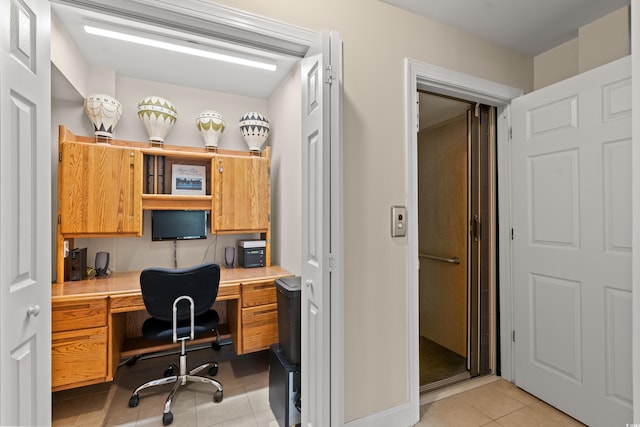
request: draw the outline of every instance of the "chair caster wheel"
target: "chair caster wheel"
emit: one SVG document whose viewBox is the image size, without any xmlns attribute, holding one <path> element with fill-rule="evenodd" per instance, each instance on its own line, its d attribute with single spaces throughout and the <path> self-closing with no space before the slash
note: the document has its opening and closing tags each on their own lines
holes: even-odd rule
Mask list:
<svg viewBox="0 0 640 427">
<path fill-rule="evenodd" d="M 223 392 L 219 390 L 215 392 L 214 393 L 213 398 L 214 402 L 218 403 L 222 401 L 223 399 Z"/>
<path fill-rule="evenodd" d="M 163 414 L 163 419 L 162 419 L 164 427 L 165 426 L 170 425 L 173 421 L 173 414 L 170 412 Z"/>
<path fill-rule="evenodd" d="M 218 371 L 218 366 L 216 363 L 215 365 L 210 367 L 208 372 L 210 376 L 214 376 L 217 375 Z"/>
<path fill-rule="evenodd" d="M 168 377 L 173 376 L 175 375 L 175 371 L 177 368 L 178 367 L 174 364 L 171 364 L 164 372 L 164 377 Z"/>
<path fill-rule="evenodd" d="M 139 403 L 139 395 L 135 394 L 137 395 L 132 395 L 129 400 L 128 405 L 130 407 L 137 407 Z"/>
</svg>

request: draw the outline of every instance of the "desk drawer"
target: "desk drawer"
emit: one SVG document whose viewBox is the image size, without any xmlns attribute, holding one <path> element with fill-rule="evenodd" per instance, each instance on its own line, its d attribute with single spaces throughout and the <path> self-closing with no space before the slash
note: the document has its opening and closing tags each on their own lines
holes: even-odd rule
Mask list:
<svg viewBox="0 0 640 427">
<path fill-rule="evenodd" d="M 93 380 L 105 381 L 107 370 L 107 327 L 102 327 L 66 332 L 53 333 L 52 338 L 52 388 L 55 389 L 78 383 L 82 385 Z"/>
<path fill-rule="evenodd" d="M 266 349 L 272 344 L 278 342 L 277 315 L 277 305 L 276 303 L 261 306 L 242 309 L 242 341 L 243 353 L 247 353 Z"/>
<path fill-rule="evenodd" d="M 143 300 L 142 295 L 139 293 L 135 294 L 123 295 L 116 295 L 110 296 L 111 301 L 110 304 L 110 311 L 113 313 L 123 312 L 140 311 L 145 311 L 146 309 Z"/>
<path fill-rule="evenodd" d="M 270 281 L 245 284 L 244 282 L 242 285 L 242 308 L 259 306 L 261 305 L 276 303 L 277 294 L 274 281 L 270 280 Z"/>
<path fill-rule="evenodd" d="M 103 327 L 107 325 L 107 297 L 102 298 L 82 299 L 77 299 L 73 301 L 57 302 L 52 300 L 52 332 L 58 332 L 74 330 L 85 328 Z"/>
</svg>

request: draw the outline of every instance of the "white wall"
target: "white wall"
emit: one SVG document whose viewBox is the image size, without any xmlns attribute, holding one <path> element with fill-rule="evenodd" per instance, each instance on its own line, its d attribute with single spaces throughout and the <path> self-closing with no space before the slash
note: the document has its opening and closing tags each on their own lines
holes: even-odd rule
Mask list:
<svg viewBox="0 0 640 427">
<path fill-rule="evenodd" d="M 279 265 L 295 275 L 301 275 L 301 155 L 301 87 L 300 64 L 298 63 L 292 70 L 280 86 L 269 99 L 269 109 L 272 122 L 282 124 L 272 127 L 270 138 L 272 150 L 271 169 L 271 196 L 272 204 L 271 215 L 272 237 L 272 263 Z"/>
</svg>

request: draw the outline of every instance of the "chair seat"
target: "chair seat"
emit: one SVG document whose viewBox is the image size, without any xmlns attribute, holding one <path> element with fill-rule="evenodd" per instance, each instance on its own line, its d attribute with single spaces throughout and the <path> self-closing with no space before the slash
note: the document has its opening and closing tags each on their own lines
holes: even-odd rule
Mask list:
<svg viewBox="0 0 640 427">
<path fill-rule="evenodd" d="M 171 342 L 173 333 L 172 325 L 171 321 L 167 322 L 153 318 L 149 318 L 142 324 L 142 333 L 145 338 L 154 340 Z M 197 337 L 211 332 L 218 327 L 219 321 L 219 314 L 214 310 L 210 310 L 194 318 L 194 335 Z M 189 336 L 190 330 L 190 322 L 188 319 L 178 322 L 177 329 L 177 338 Z"/>
</svg>

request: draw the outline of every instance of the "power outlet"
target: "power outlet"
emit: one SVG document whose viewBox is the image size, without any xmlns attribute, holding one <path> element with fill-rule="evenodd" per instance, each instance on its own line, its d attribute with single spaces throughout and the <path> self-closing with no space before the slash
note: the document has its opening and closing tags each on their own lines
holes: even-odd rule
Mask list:
<svg viewBox="0 0 640 427">
<path fill-rule="evenodd" d="M 402 237 L 406 236 L 406 208 L 403 206 L 391 206 L 391 237 Z"/>
</svg>

